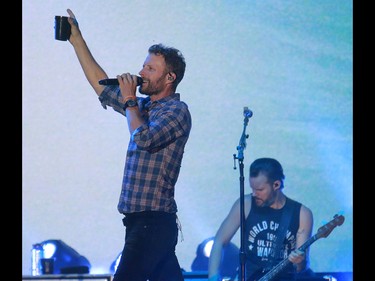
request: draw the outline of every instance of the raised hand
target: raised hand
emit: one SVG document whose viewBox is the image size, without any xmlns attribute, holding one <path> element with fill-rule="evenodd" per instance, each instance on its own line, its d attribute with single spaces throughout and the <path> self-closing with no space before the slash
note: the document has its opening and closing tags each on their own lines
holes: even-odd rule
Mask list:
<svg viewBox="0 0 375 281">
<path fill-rule="evenodd" d="M 69 39 L 70 42 L 73 43 L 76 37 L 81 35 L 81 32 L 80 32 L 78 23 L 74 14 L 70 9 L 67 9 L 67 14 L 68 12 L 69 16 L 68 20 L 71 26 L 71 35 Z"/>
</svg>

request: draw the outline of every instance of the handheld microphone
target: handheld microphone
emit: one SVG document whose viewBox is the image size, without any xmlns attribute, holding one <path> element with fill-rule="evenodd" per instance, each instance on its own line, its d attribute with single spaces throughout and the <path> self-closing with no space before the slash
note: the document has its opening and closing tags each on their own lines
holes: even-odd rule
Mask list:
<svg viewBox="0 0 375 281">
<path fill-rule="evenodd" d="M 243 110 L 244 117 L 251 118 L 253 114 L 253 112 L 249 109 L 247 108 L 249 107 L 244 107 L 244 112 Z"/>
<path fill-rule="evenodd" d="M 108 78 L 110 79 L 105 79 L 99 80 L 99 84 L 102 85 L 119 85 L 118 79 L 116 78 Z M 137 86 L 139 86 L 143 83 L 143 79 L 141 77 L 137 76 Z"/>
</svg>

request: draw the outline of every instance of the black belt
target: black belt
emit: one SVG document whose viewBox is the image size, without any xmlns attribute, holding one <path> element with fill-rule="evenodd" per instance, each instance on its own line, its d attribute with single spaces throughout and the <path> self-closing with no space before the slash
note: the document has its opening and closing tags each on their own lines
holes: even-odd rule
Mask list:
<svg viewBox="0 0 375 281">
<path fill-rule="evenodd" d="M 128 223 L 130 223 L 135 222 L 140 219 L 142 220 L 155 219 L 156 219 L 167 222 L 167 221 L 174 222 L 175 222 L 177 217 L 176 213 L 170 213 L 159 211 L 144 211 L 140 212 L 128 213 L 124 214 L 123 223 L 125 227 Z"/>
<path fill-rule="evenodd" d="M 152 218 L 169 217 L 176 217 L 176 213 L 171 213 L 160 211 L 141 211 L 143 212 L 138 212 L 128 213 L 122 214 L 127 218 Z"/>
</svg>

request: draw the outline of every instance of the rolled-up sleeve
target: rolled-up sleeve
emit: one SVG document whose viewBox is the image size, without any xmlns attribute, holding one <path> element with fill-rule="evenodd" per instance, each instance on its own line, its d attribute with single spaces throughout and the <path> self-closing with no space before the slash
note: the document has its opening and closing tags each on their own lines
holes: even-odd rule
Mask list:
<svg viewBox="0 0 375 281">
<path fill-rule="evenodd" d="M 107 109 L 107 105 L 108 106 L 112 107 L 115 111 L 125 116 L 125 111 L 123 110 L 124 104 L 122 101 L 122 98 L 119 86 L 113 85 L 109 85 L 111 86 L 106 86 L 103 91 L 99 96 L 99 100 L 101 104 L 104 109 Z"/>
</svg>

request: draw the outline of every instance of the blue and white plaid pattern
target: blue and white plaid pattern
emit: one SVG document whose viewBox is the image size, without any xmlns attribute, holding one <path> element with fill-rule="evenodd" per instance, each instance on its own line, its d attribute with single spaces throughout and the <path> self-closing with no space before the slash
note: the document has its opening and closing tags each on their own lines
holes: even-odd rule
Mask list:
<svg viewBox="0 0 375 281">
<path fill-rule="evenodd" d="M 184 102 L 180 101 L 180 95 L 177 93 L 157 101 L 151 102 L 149 97 L 145 98 L 137 97 L 140 109 L 144 114 L 146 122 L 134 131 L 130 139 L 127 152 L 122 187 L 118 205 L 118 211 L 125 214 L 128 213 L 152 210 L 173 213 L 177 212 L 177 206 L 174 197 L 174 191 L 180 170 L 185 145 L 188 139 L 192 125 L 191 116 L 188 107 Z M 100 102 L 105 109 L 109 106 L 118 112 L 125 116 L 121 99 L 121 94 L 118 86 L 107 86 L 99 97 Z"/>
</svg>

